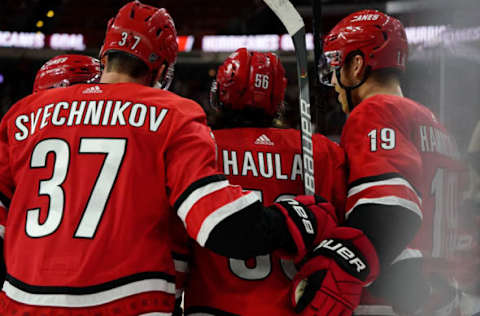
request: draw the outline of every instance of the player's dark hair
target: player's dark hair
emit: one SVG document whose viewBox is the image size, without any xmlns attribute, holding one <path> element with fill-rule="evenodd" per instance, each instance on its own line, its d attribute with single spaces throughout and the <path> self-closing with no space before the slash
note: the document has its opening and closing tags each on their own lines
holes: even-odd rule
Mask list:
<svg viewBox="0 0 480 316">
<path fill-rule="evenodd" d="M 134 56 L 121 51 L 110 51 L 107 56 L 108 60 L 106 71 L 113 71 L 126 74 L 134 78 L 139 78 L 144 76 L 149 73 L 149 69 L 147 65 L 140 59 Z"/>
<path fill-rule="evenodd" d="M 254 107 L 246 107 L 240 110 L 234 110 L 228 107 L 223 106 L 221 110 L 211 113 L 209 119 L 209 123 L 212 129 L 219 129 L 243 127 L 250 127 L 263 128 L 276 127 L 275 121 L 276 117 L 266 114 L 263 109 Z"/>
</svg>

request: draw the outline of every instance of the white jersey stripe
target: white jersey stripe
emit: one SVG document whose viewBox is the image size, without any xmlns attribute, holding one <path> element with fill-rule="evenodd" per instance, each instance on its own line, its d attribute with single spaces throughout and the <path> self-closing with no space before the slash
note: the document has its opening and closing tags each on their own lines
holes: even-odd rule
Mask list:
<svg viewBox="0 0 480 316">
<path fill-rule="evenodd" d="M 229 216 L 243 209 L 256 202 L 260 202 L 258 195 L 253 192 L 251 192 L 246 195 L 244 195 L 230 203 L 223 206 L 217 209 L 204 219 L 197 236 L 197 240 L 200 245 L 204 246 L 208 238 L 210 233 L 215 226 L 220 222 Z"/>
<path fill-rule="evenodd" d="M 3 204 L 0 200 L 0 207 L 2 207 L 6 209 L 9 209 Z"/>
<path fill-rule="evenodd" d="M 149 313 L 139 314 L 139 316 L 170 316 L 173 314 L 169 313 L 155 312 L 151 312 L 153 313 Z"/>
<path fill-rule="evenodd" d="M 405 199 L 395 196 L 383 196 L 385 197 L 373 198 L 363 198 L 358 200 L 347 212 L 345 218 L 347 219 L 354 208 L 360 205 L 365 204 L 372 204 L 393 205 L 398 205 L 402 207 L 406 208 L 412 211 L 416 214 L 423 219 L 423 216 L 420 208 L 418 204 L 410 200 Z"/>
<path fill-rule="evenodd" d="M 161 279 L 149 279 L 130 283 L 108 290 L 91 294 L 74 295 L 70 294 L 37 294 L 26 292 L 14 286 L 7 281 L 4 282 L 3 289 L 7 296 L 13 300 L 24 304 L 41 306 L 64 307 L 90 307 L 105 304 L 128 296 L 151 291 L 158 291 L 165 292 L 169 294 L 175 294 L 175 284 Z"/>
<path fill-rule="evenodd" d="M 390 179 L 371 182 L 364 183 L 351 188 L 348 192 L 348 197 L 350 197 L 362 191 L 372 187 L 375 186 L 396 185 L 401 185 L 406 187 L 412 191 L 421 203 L 423 203 L 421 199 L 418 195 L 415 190 L 410 184 L 407 180 L 406 180 L 402 178 L 398 177 L 396 178 L 392 178 Z"/>
<path fill-rule="evenodd" d="M 5 227 L 2 225 L 0 225 L 0 236 L 3 240 L 4 239 L 5 231 Z"/>
<path fill-rule="evenodd" d="M 230 184 L 226 179 L 222 181 L 214 182 L 201 187 L 192 192 L 182 203 L 179 207 L 177 212 L 179 216 L 185 224 L 186 218 L 193 205 L 205 196 L 214 192 L 222 189 L 228 186 Z"/>
</svg>

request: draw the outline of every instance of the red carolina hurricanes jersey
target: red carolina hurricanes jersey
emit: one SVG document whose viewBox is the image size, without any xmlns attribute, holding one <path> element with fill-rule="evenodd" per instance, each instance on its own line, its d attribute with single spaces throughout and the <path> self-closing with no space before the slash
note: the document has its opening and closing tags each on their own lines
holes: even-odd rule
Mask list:
<svg viewBox="0 0 480 316">
<path fill-rule="evenodd" d="M 429 258 L 452 258 L 457 244 L 457 211 L 459 207 L 462 188 L 462 177 L 464 170 L 455 141 L 438 121 L 430 110 L 407 98 L 388 95 L 378 95 L 367 99 L 356 107 L 348 118 L 341 137 L 341 144 L 346 153 L 349 167 L 349 185 L 346 212 L 347 218 L 361 204 L 399 205 L 423 218 L 423 223 L 416 237 L 406 250 L 396 260 L 422 256 Z"/>
<path fill-rule="evenodd" d="M 259 256 L 246 261 L 221 257 L 208 250 L 195 245 L 188 283 L 185 292 L 185 315 L 240 315 L 244 316 L 273 315 L 296 315 L 289 303 L 288 296 L 292 278 L 296 271 L 293 262 L 284 260 L 274 255 Z M 237 128 L 213 131 L 218 147 L 219 169 L 225 174 L 232 184 L 237 184 L 258 194 L 266 204 L 303 193 L 303 184 L 301 178 L 302 166 L 299 131 L 291 129 L 259 128 Z M 337 144 L 320 135 L 313 135 L 316 188 L 316 193 L 334 202 L 339 213 L 343 215 L 346 187 L 346 182 L 344 153 Z"/>
<path fill-rule="evenodd" d="M 239 187 L 230 185 L 223 175 L 219 175 L 215 158 L 215 144 L 206 125 L 203 110 L 194 102 L 169 92 L 130 83 L 102 85 L 82 84 L 40 92 L 26 97 L 13 106 L 3 119 L 0 126 L 0 198 L 3 204 L 0 219 L 6 228 L 4 241 L 7 275 L 0 300 L 9 302 L 0 304 L 0 314 L 35 312 L 53 315 L 69 315 L 87 311 L 100 315 L 138 315 L 152 312 L 167 316 L 174 309 L 175 273 L 169 237 L 172 220 L 178 215 L 192 238 L 204 245 L 212 229 L 223 219 L 258 200 L 254 193 L 242 192 Z"/>
</svg>

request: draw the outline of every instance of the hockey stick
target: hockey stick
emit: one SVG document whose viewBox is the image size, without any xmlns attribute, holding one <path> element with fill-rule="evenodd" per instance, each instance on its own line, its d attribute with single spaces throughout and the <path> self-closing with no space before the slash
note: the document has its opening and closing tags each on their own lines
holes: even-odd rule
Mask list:
<svg viewBox="0 0 480 316">
<path fill-rule="evenodd" d="M 314 54 L 315 76 L 315 82 L 317 87 L 321 86 L 318 71 L 319 60 L 323 57 L 322 39 L 321 32 L 322 34 L 321 23 L 321 17 L 322 13 L 321 0 L 312 0 L 313 22 L 312 20 L 313 28 Z"/>
<path fill-rule="evenodd" d="M 328 98 L 327 94 L 330 89 L 321 83 L 319 72 L 319 65 L 325 65 L 326 61 L 323 52 L 322 19 L 322 0 L 312 0 L 312 9 L 313 13 L 312 22 L 313 34 L 314 56 L 314 88 L 312 91 L 311 101 L 315 103 L 316 107 L 317 123 L 317 127 L 320 132 L 326 128 L 328 123 L 327 120 L 327 114 L 330 110 L 327 102 Z"/>
<path fill-rule="evenodd" d="M 287 0 L 263 0 L 275 13 L 287 30 L 292 39 L 294 45 L 297 62 L 297 72 L 299 88 L 299 105 L 301 121 L 300 127 L 301 131 L 302 156 L 303 160 L 303 177 L 305 194 L 309 195 L 313 195 L 315 191 L 313 155 L 312 128 L 310 110 L 309 81 L 308 74 L 306 48 L 305 33 L 305 25 L 303 20 L 292 4 Z"/>
</svg>

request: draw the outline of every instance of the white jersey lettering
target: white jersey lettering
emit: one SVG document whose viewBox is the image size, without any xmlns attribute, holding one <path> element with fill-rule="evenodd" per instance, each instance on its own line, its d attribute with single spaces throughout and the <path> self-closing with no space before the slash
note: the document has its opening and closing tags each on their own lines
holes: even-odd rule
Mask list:
<svg viewBox="0 0 480 316">
<path fill-rule="evenodd" d="M 101 125 L 122 126 L 128 125 L 139 128 L 144 126 L 149 123 L 148 129 L 152 132 L 156 132 L 162 124 L 167 116 L 169 110 L 164 108 L 160 108 L 139 103 L 134 104 L 130 101 L 108 100 L 75 100 L 70 102 L 62 101 L 55 103 L 51 103 L 38 108 L 34 112 L 20 114 L 15 119 L 15 125 L 16 129 L 14 136 L 17 141 L 23 141 L 38 130 L 42 129 L 51 124 L 58 127 L 63 126 L 70 127 L 76 125 L 97 126 Z M 268 174 L 272 169 L 272 157 L 267 157 L 271 161 L 267 163 L 267 168 L 264 173 Z"/>
</svg>

